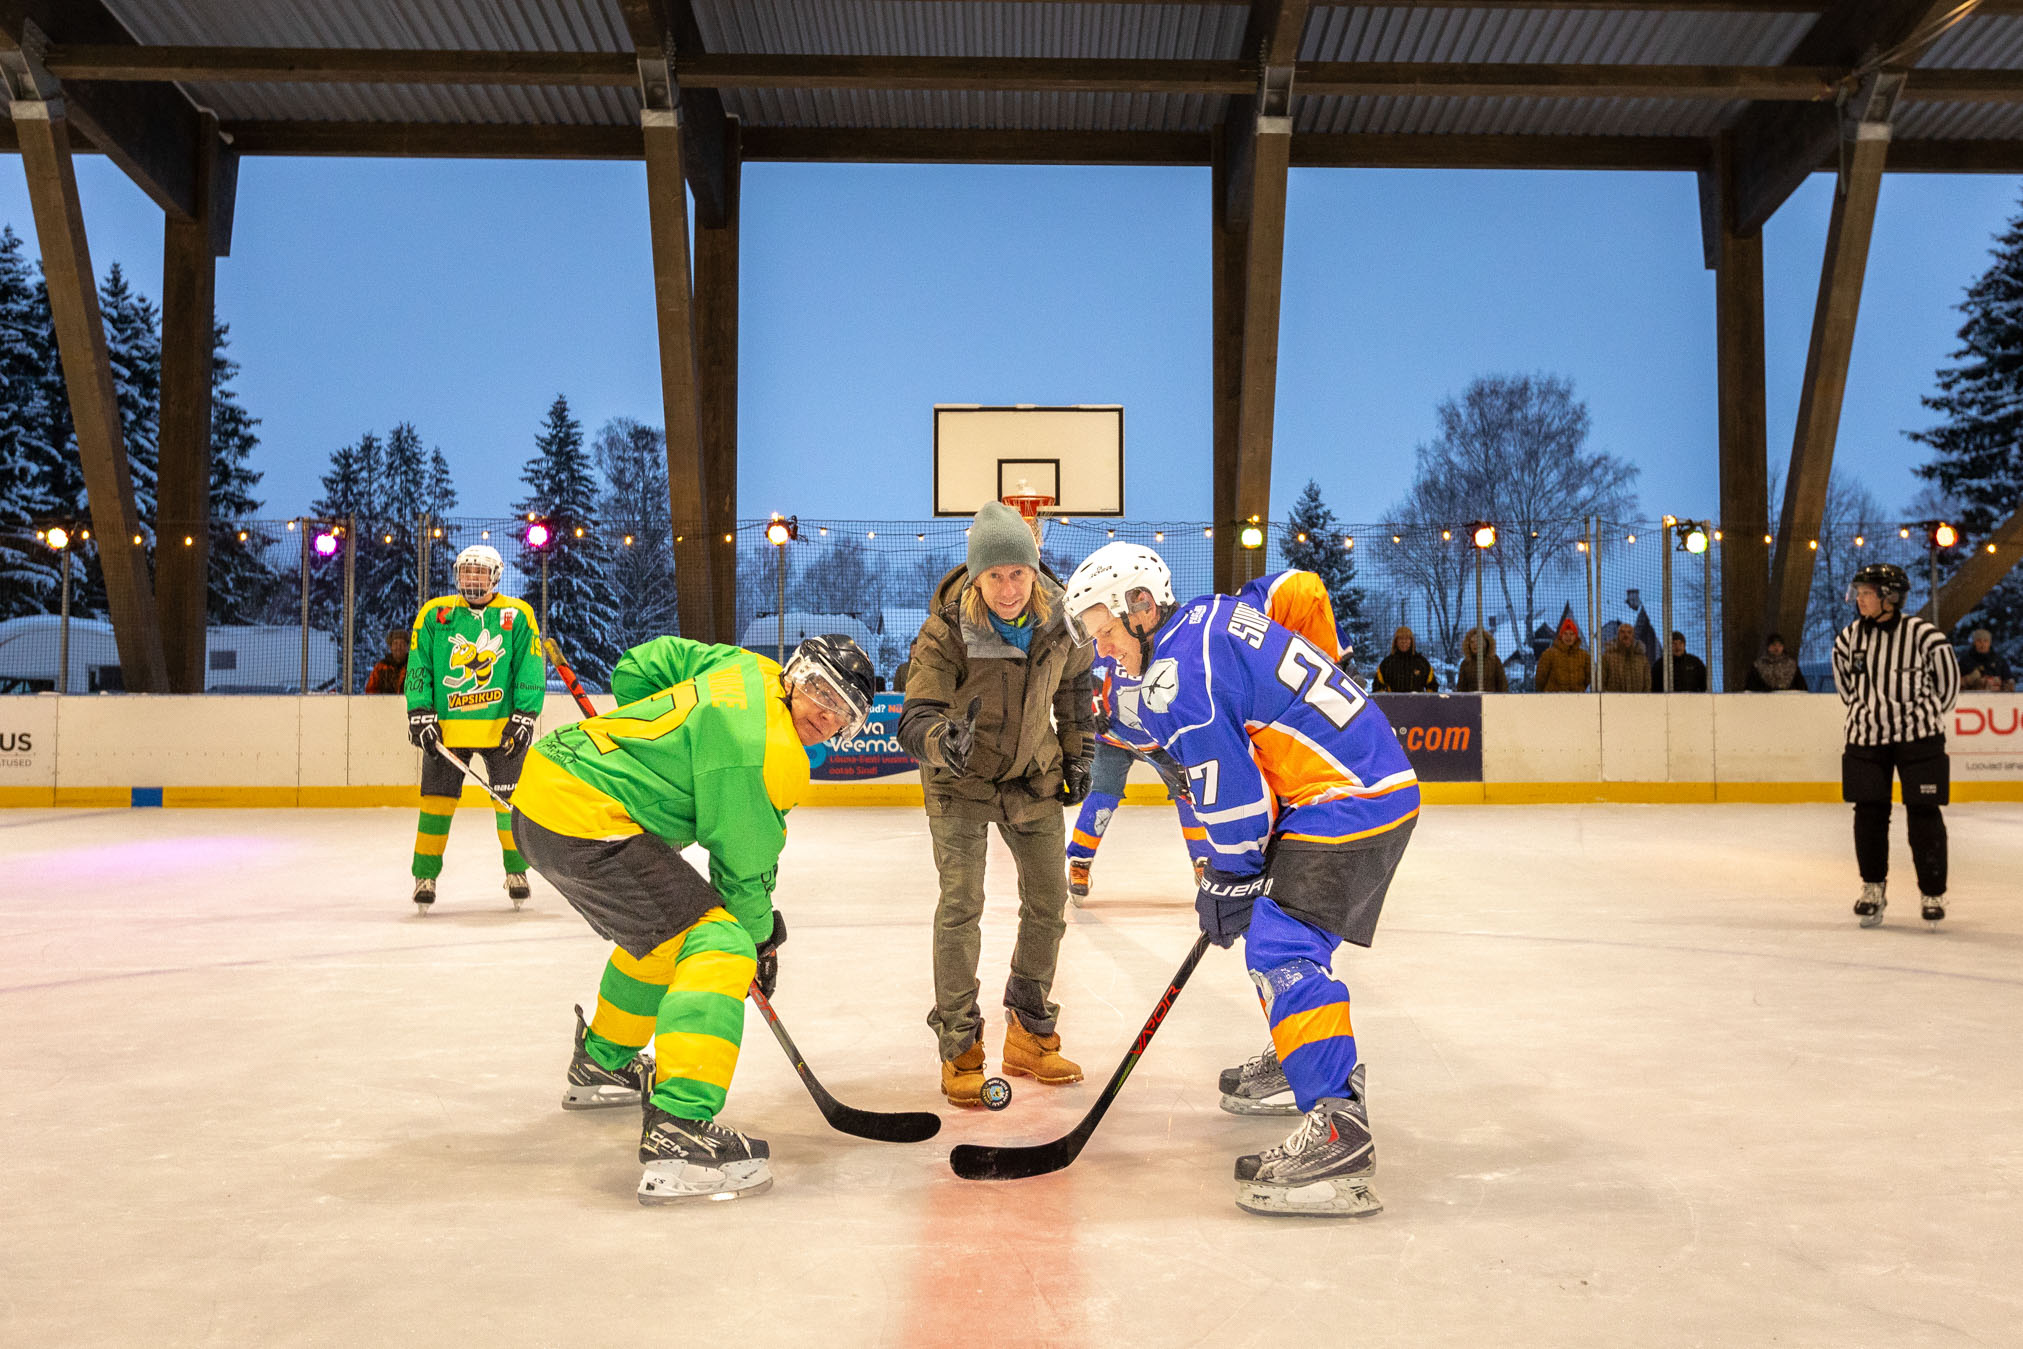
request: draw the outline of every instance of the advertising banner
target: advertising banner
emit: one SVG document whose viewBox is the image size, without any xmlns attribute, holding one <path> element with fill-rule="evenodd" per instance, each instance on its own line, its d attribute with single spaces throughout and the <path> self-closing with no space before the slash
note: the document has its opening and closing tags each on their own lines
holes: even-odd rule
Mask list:
<svg viewBox="0 0 2023 1349">
<path fill-rule="evenodd" d="M 24 695 L 0 698 L 0 787 L 29 788 L 52 788 L 56 782 L 56 742 L 57 700 L 54 696 Z"/>
<path fill-rule="evenodd" d="M 1948 717 L 1947 748 L 1951 757 L 1951 774 L 1955 780 L 1994 780 L 2023 778 L 2023 695 L 1994 693 L 1963 692 Z"/>
<path fill-rule="evenodd" d="M 1479 782 L 1483 780 L 1481 697 L 1475 694 L 1374 694 L 1374 700 L 1392 726 L 1419 779 L 1429 782 Z"/>
<path fill-rule="evenodd" d="M 826 742 L 810 748 L 811 779 L 816 782 L 841 782 L 862 781 L 917 771 L 917 762 L 902 749 L 896 735 L 904 694 L 891 691 L 875 695 L 872 713 L 859 736 L 840 742 Z"/>
</svg>

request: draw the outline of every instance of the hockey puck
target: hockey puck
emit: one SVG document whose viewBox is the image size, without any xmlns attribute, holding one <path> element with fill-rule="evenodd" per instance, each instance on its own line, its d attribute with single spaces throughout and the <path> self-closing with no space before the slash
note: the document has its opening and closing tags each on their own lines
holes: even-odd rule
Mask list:
<svg viewBox="0 0 2023 1349">
<path fill-rule="evenodd" d="M 1005 1079 L 998 1077 L 990 1077 L 985 1080 L 980 1093 L 983 1104 L 992 1111 L 1000 1111 L 1008 1105 L 1012 1097 L 1011 1085 Z"/>
</svg>

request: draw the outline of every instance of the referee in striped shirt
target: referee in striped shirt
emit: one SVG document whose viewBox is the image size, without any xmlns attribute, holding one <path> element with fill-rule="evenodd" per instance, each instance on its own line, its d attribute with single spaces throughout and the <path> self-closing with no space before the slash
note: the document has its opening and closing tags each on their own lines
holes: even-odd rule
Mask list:
<svg viewBox="0 0 2023 1349">
<path fill-rule="evenodd" d="M 1835 637 L 1832 661 L 1836 687 L 1846 707 L 1846 744 L 1842 759 L 1843 799 L 1854 804 L 1854 842 L 1863 888 L 1853 908 L 1864 928 L 1882 923 L 1888 865 L 1888 839 L 1893 777 L 1901 781 L 1911 850 L 1922 899 L 1922 917 L 1934 925 L 1946 916 L 1947 838 L 1941 807 L 1949 801 L 1949 762 L 1945 749 L 1944 715 L 1952 709 L 1960 687 L 1958 664 L 1943 633 L 1926 619 L 1901 612 L 1910 588 L 1905 570 L 1892 564 L 1871 564 L 1856 572 L 1848 591 L 1861 616 Z"/>
</svg>

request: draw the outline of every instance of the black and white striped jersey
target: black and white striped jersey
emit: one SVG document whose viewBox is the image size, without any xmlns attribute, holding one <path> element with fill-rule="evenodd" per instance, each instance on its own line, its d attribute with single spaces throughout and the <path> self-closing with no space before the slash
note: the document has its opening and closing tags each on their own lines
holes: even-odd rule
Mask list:
<svg viewBox="0 0 2023 1349">
<path fill-rule="evenodd" d="M 1902 615 L 1887 625 L 1861 618 L 1841 631 L 1834 641 L 1832 661 L 1836 687 L 1846 706 L 1847 743 L 1859 745 L 1891 744 L 1945 734 L 1944 716 L 1954 706 L 1960 686 L 1959 666 L 1945 635 L 1928 621 L 1915 615 Z"/>
</svg>

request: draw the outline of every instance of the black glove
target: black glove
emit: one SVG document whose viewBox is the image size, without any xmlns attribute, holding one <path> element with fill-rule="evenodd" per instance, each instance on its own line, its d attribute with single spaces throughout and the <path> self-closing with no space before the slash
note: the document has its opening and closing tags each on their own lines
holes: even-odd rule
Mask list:
<svg viewBox="0 0 2023 1349">
<path fill-rule="evenodd" d="M 764 996 L 769 999 L 773 996 L 778 976 L 777 948 L 787 939 L 787 928 L 782 914 L 776 907 L 773 912 L 774 925 L 771 935 L 757 946 L 757 966 L 754 978 Z"/>
<path fill-rule="evenodd" d="M 1092 729 L 1096 735 L 1104 735 L 1110 730 L 1111 720 L 1104 694 L 1104 689 L 1100 686 L 1092 689 L 1091 700 L 1091 709 Z"/>
<path fill-rule="evenodd" d="M 1093 762 L 1091 758 L 1078 758 L 1063 762 L 1063 782 L 1060 794 L 1062 805 L 1071 808 L 1079 806 L 1087 797 L 1091 789 Z"/>
<path fill-rule="evenodd" d="M 1143 756 L 1161 776 L 1173 798 L 1191 805 L 1193 801 L 1190 783 L 1186 767 L 1165 750 L 1156 747 L 1143 752 Z"/>
<path fill-rule="evenodd" d="M 531 745 L 535 737 L 536 721 L 532 714 L 516 711 L 509 716 L 500 747 L 510 755 L 523 751 Z"/>
<path fill-rule="evenodd" d="M 411 744 L 426 751 L 441 743 L 441 733 L 437 715 L 431 708 L 409 709 L 408 716 L 408 733 Z"/>
<path fill-rule="evenodd" d="M 1248 930 L 1255 902 L 1265 893 L 1266 876 L 1262 873 L 1250 876 L 1237 876 L 1204 866 L 1199 877 L 1196 906 L 1200 928 L 1217 946 L 1228 947 Z"/>
<path fill-rule="evenodd" d="M 966 772 L 970 753 L 974 744 L 976 724 L 980 714 L 982 700 L 979 695 L 970 701 L 965 717 L 958 719 L 949 716 L 944 719 L 940 743 L 940 754 L 944 768 L 959 777 Z"/>
</svg>

